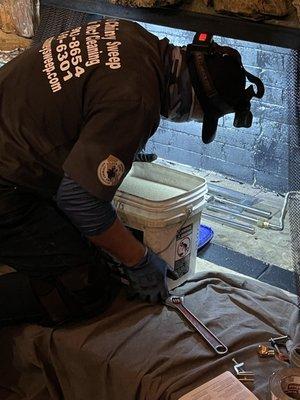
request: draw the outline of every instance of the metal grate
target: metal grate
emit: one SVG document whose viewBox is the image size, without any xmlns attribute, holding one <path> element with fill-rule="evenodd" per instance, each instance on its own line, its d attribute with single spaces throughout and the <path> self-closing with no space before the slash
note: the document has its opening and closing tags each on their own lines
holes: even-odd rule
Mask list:
<svg viewBox="0 0 300 400">
<path fill-rule="evenodd" d="M 298 294 L 300 294 L 300 90 L 300 50 L 294 50 L 291 54 L 290 60 L 287 72 L 290 78 L 289 83 L 288 92 L 290 95 L 288 100 L 289 112 L 289 190 L 295 192 L 291 197 L 289 205 L 290 227 L 292 254 L 292 260 L 295 273 L 296 284 L 298 289 Z"/>
</svg>

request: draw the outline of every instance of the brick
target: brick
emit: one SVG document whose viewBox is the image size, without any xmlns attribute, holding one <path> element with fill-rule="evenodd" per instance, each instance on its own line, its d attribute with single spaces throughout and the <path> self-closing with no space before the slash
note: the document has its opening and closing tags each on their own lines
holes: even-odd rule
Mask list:
<svg viewBox="0 0 300 400">
<path fill-rule="evenodd" d="M 258 43 L 245 41 L 236 39 L 228 38 L 224 38 L 224 45 L 230 46 L 235 48 L 239 46 L 244 47 L 258 49 L 262 48 L 260 47 L 262 46 Z"/>
<path fill-rule="evenodd" d="M 156 145 L 155 144 L 151 138 L 147 143 L 145 147 L 145 152 L 150 153 L 156 153 L 157 151 Z"/>
<path fill-rule="evenodd" d="M 157 156 L 162 158 L 169 159 L 170 147 L 171 146 L 161 144 L 157 145 L 156 143 L 153 143 L 153 153 L 154 151 L 157 155 Z"/>
<path fill-rule="evenodd" d="M 169 160 L 178 162 L 184 164 L 190 165 L 194 167 L 199 168 L 200 165 L 201 155 L 200 155 L 196 153 L 175 147 L 171 146 L 160 145 L 158 149 L 157 154 L 158 156 Z"/>
<path fill-rule="evenodd" d="M 232 129 L 224 128 L 220 127 L 217 132 L 215 142 L 219 142 L 223 143 L 230 144 L 237 147 L 249 150 L 252 150 L 255 143 L 256 137 L 255 135 L 248 135 L 243 133 L 242 130 L 238 129 Z"/>
<path fill-rule="evenodd" d="M 233 124 L 234 120 L 234 114 L 229 114 L 224 117 L 224 128 L 237 129 L 240 135 L 241 134 L 247 134 L 256 135 L 260 134 L 261 130 L 261 124 L 259 119 L 256 114 L 253 118 L 253 122 L 251 127 L 249 128 L 234 128 Z"/>
<path fill-rule="evenodd" d="M 281 139 L 282 135 L 281 133 L 282 129 L 282 124 L 276 121 L 262 120 L 261 127 L 261 133 L 263 137 L 274 137 L 279 140 Z"/>
<path fill-rule="evenodd" d="M 283 47 L 268 45 L 264 45 L 266 44 L 262 45 L 263 50 L 276 53 L 286 54 L 290 54 L 291 52 L 291 50 L 287 48 Z"/>
<path fill-rule="evenodd" d="M 287 85 L 287 77 L 285 72 L 283 71 L 276 71 L 268 69 L 264 70 L 262 70 L 259 77 L 263 81 L 265 85 L 273 86 L 275 87 L 284 89 Z"/>
<path fill-rule="evenodd" d="M 290 173 L 290 167 L 288 162 L 286 161 L 283 163 L 279 164 L 278 169 L 278 174 L 281 178 L 285 179 L 289 179 Z"/>
<path fill-rule="evenodd" d="M 278 88 L 265 85 L 265 93 L 263 99 L 264 102 L 266 103 L 278 105 L 283 105 L 284 101 L 284 91 L 282 88 Z"/>
<path fill-rule="evenodd" d="M 254 169 L 258 171 L 264 172 L 268 174 L 279 175 L 286 175 L 286 173 L 282 174 L 284 173 L 282 172 L 286 170 L 288 161 L 286 160 L 280 159 L 273 157 L 273 158 L 263 155 L 262 154 L 261 162 L 258 161 L 253 164 L 252 169 Z"/>
<path fill-rule="evenodd" d="M 241 166 L 237 166 L 236 164 L 216 159 L 206 156 L 201 156 L 201 163 L 200 167 L 207 170 L 216 171 L 225 175 L 244 182 L 253 183 L 253 171 L 247 167 Z"/>
<path fill-rule="evenodd" d="M 270 121 L 266 119 L 262 119 L 262 131 L 261 136 L 265 138 L 265 140 L 268 140 L 272 139 L 276 141 L 278 145 L 279 147 L 279 145 L 283 147 L 288 147 L 288 145 L 289 135 L 285 132 L 283 132 L 283 126 L 280 122 Z"/>
<path fill-rule="evenodd" d="M 254 171 L 255 186 L 259 186 L 261 187 L 268 188 L 271 190 L 275 190 L 273 191 L 284 193 L 288 191 L 289 185 L 288 179 L 285 179 L 280 176 L 260 171 Z"/>
<path fill-rule="evenodd" d="M 257 62 L 259 67 L 263 69 L 268 69 L 278 71 L 283 71 L 284 69 L 284 55 L 282 54 L 277 53 L 273 52 L 261 51 L 258 53 Z"/>
<path fill-rule="evenodd" d="M 201 124 L 197 122 L 190 121 L 192 122 L 177 123 L 169 121 L 166 119 L 162 119 L 160 123 L 160 126 L 164 129 L 170 129 L 174 131 L 180 132 L 184 132 L 198 137 L 200 135 L 202 128 L 202 124 Z"/>
<path fill-rule="evenodd" d="M 180 163 L 189 165 L 193 167 L 198 168 L 200 167 L 200 161 L 202 157 L 200 154 L 196 153 L 186 150 L 173 147 L 172 147 L 169 154 L 169 159 Z"/>
<path fill-rule="evenodd" d="M 208 144 L 203 144 L 202 150 L 202 154 L 208 157 L 209 157 L 225 161 L 226 156 L 223 150 L 223 149 L 225 145 L 224 144 L 219 142 L 214 141 Z"/>
<path fill-rule="evenodd" d="M 203 145 L 202 149 L 202 154 L 208 157 L 216 158 L 225 162 L 234 163 L 236 164 L 238 169 L 241 166 L 251 166 L 253 163 L 253 156 L 250 150 L 233 146 L 217 141 L 215 141 L 207 145 Z"/>
<path fill-rule="evenodd" d="M 152 141 L 156 142 L 161 144 L 170 145 L 172 141 L 172 131 L 169 129 L 164 129 L 160 127 L 158 129 L 152 137 Z"/>
<path fill-rule="evenodd" d="M 273 137 L 267 137 L 260 136 L 257 141 L 254 147 L 253 155 L 255 164 L 255 168 L 259 170 L 264 170 L 278 172 L 278 164 L 288 160 L 288 146 L 283 144 L 279 142 Z"/>
<path fill-rule="evenodd" d="M 223 147 L 223 153 L 225 157 L 225 160 L 232 163 L 237 164 L 238 168 L 241 166 L 252 167 L 250 166 L 253 165 L 254 158 L 253 160 L 253 153 L 250 151 L 246 149 L 240 148 L 226 144 Z"/>
<path fill-rule="evenodd" d="M 289 146 L 280 142 L 279 142 L 276 147 L 274 153 L 274 157 L 280 161 L 278 162 L 288 162 L 289 158 L 290 151 L 289 150 Z"/>
<path fill-rule="evenodd" d="M 184 150 L 196 152 L 194 153 L 201 153 L 202 151 L 202 142 L 200 136 L 190 135 L 183 132 L 181 132 L 171 131 L 171 140 L 170 142 L 172 146 L 177 147 Z"/>
<path fill-rule="evenodd" d="M 253 112 L 256 116 L 260 116 L 261 120 L 268 119 L 266 120 L 273 121 L 283 123 L 288 123 L 290 118 L 285 107 L 276 105 L 273 105 L 261 102 L 260 103 L 256 102 L 257 103 L 253 103 Z"/>
<path fill-rule="evenodd" d="M 247 66 L 246 70 L 255 76 L 258 76 L 258 78 L 261 72 L 261 68 L 260 68 L 257 66 Z M 251 84 L 251 83 L 247 81 L 247 86 Z"/>
<path fill-rule="evenodd" d="M 216 36 L 218 35 L 214 36 L 214 41 L 221 45 L 223 45 L 227 44 L 227 38 L 222 36 Z"/>
<path fill-rule="evenodd" d="M 179 29 L 163 26 L 158 25 L 154 24 L 148 23 L 139 22 L 139 25 L 143 26 L 146 29 L 151 32 L 165 32 L 166 34 L 175 35 L 178 33 Z"/>
<path fill-rule="evenodd" d="M 240 48 L 239 50 L 241 54 L 242 58 L 243 65 L 247 67 L 250 66 L 256 66 L 258 62 L 258 57 L 260 53 L 259 52 L 252 48 Z"/>
<path fill-rule="evenodd" d="M 261 78 L 265 84 L 266 92 L 263 99 L 252 101 L 252 110 L 254 117 L 253 126 L 249 129 L 237 129 L 233 127 L 234 114 L 228 115 L 220 119 L 216 138 L 212 144 L 204 145 L 201 140 L 201 124 L 193 122 L 183 123 L 175 123 L 162 119 L 159 129 L 147 145 L 147 151 L 154 151 L 160 156 L 173 161 L 219 172 L 238 180 L 251 183 L 274 190 L 283 191 L 287 190 L 291 163 L 289 157 L 293 157 L 292 165 L 294 169 L 300 167 L 300 150 L 296 147 L 297 125 L 291 123 L 292 119 L 288 109 L 294 100 L 291 94 L 295 93 L 292 80 L 291 56 L 292 52 L 287 49 L 221 37 L 215 37 L 215 41 L 222 45 L 226 45 L 236 48 L 241 54 L 248 71 Z M 192 40 L 194 33 L 175 29 L 146 24 L 146 28 L 161 38 L 168 37 L 171 43 L 179 45 L 184 45 Z M 293 143 L 288 144 L 289 136 L 293 139 Z"/>
<path fill-rule="evenodd" d="M 202 127 L 202 123 L 198 122 L 191 121 L 189 122 L 172 122 L 165 119 L 161 119 L 160 126 L 164 129 L 169 129 L 173 130 L 171 131 L 188 133 L 188 134 L 196 136 L 197 138 L 201 137 Z M 221 117 L 220 119 L 219 126 L 223 123 L 223 119 Z"/>
<path fill-rule="evenodd" d="M 235 117 L 233 113 L 232 114 L 228 114 L 223 117 L 224 123 L 224 128 L 231 128 L 233 127 L 234 117 Z"/>
<path fill-rule="evenodd" d="M 251 127 L 249 128 L 234 128 L 239 130 L 237 131 L 242 135 L 252 135 L 256 137 L 261 133 L 261 119 L 260 121 L 258 114 L 257 116 L 253 110 L 253 122 Z"/>
<path fill-rule="evenodd" d="M 220 117 L 222 118 L 219 118 L 218 123 L 218 127 L 223 127 L 224 125 L 224 117 Z"/>
</svg>

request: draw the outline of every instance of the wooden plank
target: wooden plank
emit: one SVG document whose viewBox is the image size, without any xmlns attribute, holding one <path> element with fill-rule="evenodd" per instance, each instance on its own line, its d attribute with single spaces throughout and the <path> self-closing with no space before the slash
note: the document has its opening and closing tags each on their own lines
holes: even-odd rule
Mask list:
<svg viewBox="0 0 300 400">
<path fill-rule="evenodd" d="M 297 15 L 296 10 L 287 17 L 282 19 L 268 19 L 260 22 L 238 17 L 224 15 L 216 13 L 212 8 L 206 7 L 203 3 L 198 0 L 194 0 L 184 3 L 180 6 L 151 8 L 137 8 L 114 5 L 104 0 L 41 0 L 41 5 L 70 9 L 77 11 L 106 16 L 144 22 L 192 31 L 196 31 L 200 30 L 209 31 L 217 35 L 243 40 L 295 49 L 300 49 L 300 25 Z"/>
</svg>

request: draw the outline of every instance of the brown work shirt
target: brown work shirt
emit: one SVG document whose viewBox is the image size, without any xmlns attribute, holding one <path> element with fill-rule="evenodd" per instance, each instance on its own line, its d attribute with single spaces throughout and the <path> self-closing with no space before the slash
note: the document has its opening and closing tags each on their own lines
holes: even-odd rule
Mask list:
<svg viewBox="0 0 300 400">
<path fill-rule="evenodd" d="M 135 23 L 115 20 L 100 20 L 65 32 L 56 37 L 49 38 L 39 47 L 33 47 L 0 69 L 0 178 L 34 189 L 50 196 L 55 194 L 64 172 L 70 176 L 93 195 L 104 200 L 111 200 L 120 184 L 131 167 L 135 155 L 145 144 L 158 127 L 164 86 L 164 58 L 169 46 L 167 40 L 160 40 Z"/>
</svg>

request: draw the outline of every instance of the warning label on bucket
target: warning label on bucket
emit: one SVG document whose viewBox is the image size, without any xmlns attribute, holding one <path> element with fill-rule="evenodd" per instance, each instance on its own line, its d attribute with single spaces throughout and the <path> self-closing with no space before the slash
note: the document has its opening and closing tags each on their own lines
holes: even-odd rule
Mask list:
<svg viewBox="0 0 300 400">
<path fill-rule="evenodd" d="M 189 268 L 192 240 L 193 224 L 184 227 L 177 233 L 176 238 L 175 255 L 175 259 L 174 270 L 178 273 L 179 277 L 183 275 L 188 272 Z"/>
</svg>

